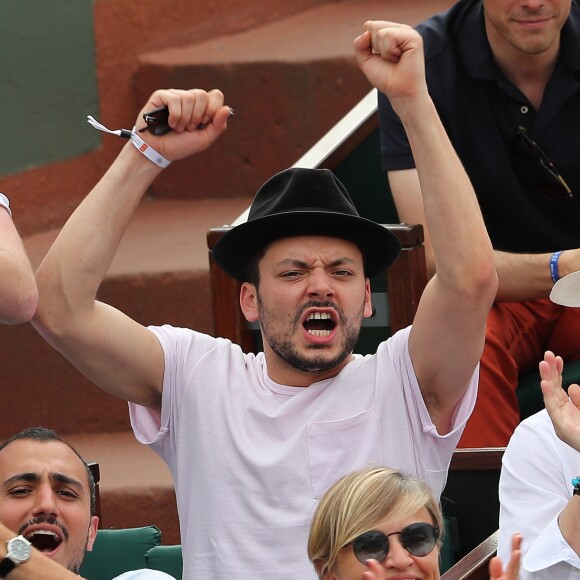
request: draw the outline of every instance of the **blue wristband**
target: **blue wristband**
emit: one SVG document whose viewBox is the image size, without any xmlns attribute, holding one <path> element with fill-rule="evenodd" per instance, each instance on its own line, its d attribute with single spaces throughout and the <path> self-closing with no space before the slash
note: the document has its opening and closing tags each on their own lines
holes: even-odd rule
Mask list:
<svg viewBox="0 0 580 580">
<path fill-rule="evenodd" d="M 559 259 L 563 251 L 558 251 L 553 253 L 550 259 L 550 267 L 551 277 L 554 284 L 560 279 L 559 273 L 559 269 L 558 262 L 559 264 Z"/>
<path fill-rule="evenodd" d="M 571 482 L 573 487 L 573 495 L 580 495 L 580 476 L 576 476 L 578 477 L 573 478 Z"/>
</svg>

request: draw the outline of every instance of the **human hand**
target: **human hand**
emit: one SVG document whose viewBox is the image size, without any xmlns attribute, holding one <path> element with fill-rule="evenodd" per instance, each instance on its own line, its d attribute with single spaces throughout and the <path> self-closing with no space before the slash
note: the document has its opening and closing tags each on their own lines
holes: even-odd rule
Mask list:
<svg viewBox="0 0 580 580">
<path fill-rule="evenodd" d="M 496 556 L 490 560 L 489 569 L 489 574 L 490 580 L 518 580 L 521 558 L 521 545 L 522 537 L 518 534 L 514 534 L 512 538 L 512 550 L 510 560 L 505 571 L 503 568 L 502 562 L 500 558 Z"/>
<path fill-rule="evenodd" d="M 227 120 L 231 113 L 231 109 L 224 105 L 224 97 L 220 90 L 215 89 L 209 92 L 199 89 L 182 90 L 178 89 L 156 90 L 150 97 L 147 103 L 140 112 L 134 126 L 139 131 L 145 127 L 143 114 L 162 107 L 167 107 L 169 111 L 168 123 L 173 131 L 161 136 L 155 136 L 147 132 L 140 131 L 141 138 L 167 159 L 171 161 L 178 160 L 208 148 L 226 128 Z"/>
<path fill-rule="evenodd" d="M 366 564 L 369 569 L 362 574 L 362 580 L 382 580 L 386 578 L 386 574 L 385 569 L 381 566 L 377 560 L 373 559 L 369 559 Z"/>
<path fill-rule="evenodd" d="M 364 25 L 365 32 L 354 40 L 353 44 L 359 66 L 371 84 L 377 88 L 387 96 L 395 108 L 397 99 L 404 99 L 427 93 L 423 48 L 423 42 L 420 34 L 408 25 L 385 21 L 367 21 Z"/>
<path fill-rule="evenodd" d="M 542 390 L 545 406 L 553 424 L 556 433 L 560 439 L 580 452 L 580 386 L 576 384 L 570 385 L 567 395 L 562 386 L 563 359 L 559 356 L 555 356 L 551 351 L 546 351 L 544 358 L 539 365 L 541 380 L 540 386 Z"/>
</svg>

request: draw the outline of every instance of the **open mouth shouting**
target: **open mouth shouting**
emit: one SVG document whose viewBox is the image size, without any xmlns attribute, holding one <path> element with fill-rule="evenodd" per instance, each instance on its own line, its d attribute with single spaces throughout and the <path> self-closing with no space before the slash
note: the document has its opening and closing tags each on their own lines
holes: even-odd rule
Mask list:
<svg viewBox="0 0 580 580">
<path fill-rule="evenodd" d="M 32 544 L 35 548 L 42 552 L 47 553 L 53 552 L 62 543 L 63 539 L 59 535 L 52 531 L 48 530 L 40 530 L 40 529 L 26 535 L 26 537 Z"/>
<path fill-rule="evenodd" d="M 29 522 L 21 529 L 21 533 L 32 543 L 33 547 L 49 556 L 58 549 L 61 544 L 68 538 L 68 534 L 62 525 L 57 522 L 48 522 L 46 521 L 33 523 Z"/>
<path fill-rule="evenodd" d="M 303 326 L 308 334 L 315 337 L 324 338 L 329 337 L 337 325 L 334 315 L 331 311 L 317 311 L 309 313 L 303 323 Z"/>
</svg>

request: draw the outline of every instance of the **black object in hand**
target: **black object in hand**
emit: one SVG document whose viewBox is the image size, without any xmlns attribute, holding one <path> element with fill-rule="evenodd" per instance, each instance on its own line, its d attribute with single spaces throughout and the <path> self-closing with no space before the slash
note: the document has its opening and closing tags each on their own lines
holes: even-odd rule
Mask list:
<svg viewBox="0 0 580 580">
<path fill-rule="evenodd" d="M 141 132 L 148 130 L 152 135 L 161 136 L 172 130 L 168 123 L 169 113 L 168 107 L 164 106 L 150 111 L 143 114 L 143 118 L 146 124 L 147 125 L 138 131 Z"/>
</svg>

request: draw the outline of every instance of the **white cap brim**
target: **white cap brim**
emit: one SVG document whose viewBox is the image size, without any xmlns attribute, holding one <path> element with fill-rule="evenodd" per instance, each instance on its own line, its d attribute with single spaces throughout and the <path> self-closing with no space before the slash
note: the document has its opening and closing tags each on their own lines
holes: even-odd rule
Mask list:
<svg viewBox="0 0 580 580">
<path fill-rule="evenodd" d="M 570 307 L 580 307 L 580 271 L 574 272 L 562 278 L 555 283 L 550 294 L 550 299 L 557 304 Z"/>
</svg>

